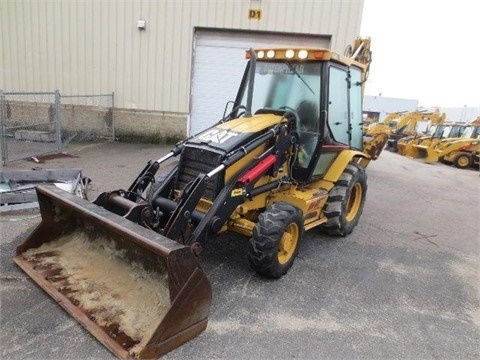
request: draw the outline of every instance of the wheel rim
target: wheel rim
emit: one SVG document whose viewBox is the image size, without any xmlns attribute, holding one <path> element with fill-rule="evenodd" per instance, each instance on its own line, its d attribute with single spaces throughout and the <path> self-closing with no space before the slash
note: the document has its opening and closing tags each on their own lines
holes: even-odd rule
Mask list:
<svg viewBox="0 0 480 360">
<path fill-rule="evenodd" d="M 357 182 L 352 189 L 349 199 L 347 207 L 346 220 L 349 222 L 353 220 L 357 215 L 359 211 L 362 200 L 362 186 L 361 184 Z"/>
<path fill-rule="evenodd" d="M 469 162 L 469 160 L 466 156 L 462 156 L 457 159 L 457 161 L 458 165 L 462 167 L 466 167 L 468 164 Z"/>
<path fill-rule="evenodd" d="M 280 241 L 278 252 L 278 260 L 280 264 L 285 264 L 291 259 L 295 252 L 298 243 L 299 231 L 298 225 L 295 223 L 291 223 L 287 228 L 284 233 Z"/>
</svg>

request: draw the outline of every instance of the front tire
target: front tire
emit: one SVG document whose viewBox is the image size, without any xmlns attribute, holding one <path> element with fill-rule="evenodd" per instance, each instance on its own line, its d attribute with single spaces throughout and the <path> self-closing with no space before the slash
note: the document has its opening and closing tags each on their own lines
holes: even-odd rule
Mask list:
<svg viewBox="0 0 480 360">
<path fill-rule="evenodd" d="M 366 196 L 367 184 L 367 177 L 364 169 L 356 163 L 351 162 L 345 169 L 339 180 L 330 192 L 327 202 L 324 207 L 324 213 L 328 220 L 320 229 L 329 235 L 346 236 L 351 233 L 357 224 L 363 211 Z"/>
<path fill-rule="evenodd" d="M 291 267 L 298 252 L 300 242 L 303 236 L 304 231 L 303 222 L 303 215 L 301 210 L 285 202 L 279 202 L 271 205 L 260 215 L 257 223 L 253 231 L 253 236 L 250 240 L 249 245 L 249 257 L 250 266 L 259 274 L 264 277 L 271 278 L 279 278 L 285 274 Z"/>
<path fill-rule="evenodd" d="M 471 167 L 473 163 L 473 159 L 471 155 L 472 154 L 462 152 L 458 154 L 453 158 L 453 163 L 457 168 L 464 169 Z"/>
</svg>

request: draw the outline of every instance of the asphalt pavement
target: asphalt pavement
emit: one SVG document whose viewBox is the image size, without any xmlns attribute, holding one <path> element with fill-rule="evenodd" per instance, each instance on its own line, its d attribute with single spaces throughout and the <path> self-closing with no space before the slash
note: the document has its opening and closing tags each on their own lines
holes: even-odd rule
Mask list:
<svg viewBox="0 0 480 360">
<path fill-rule="evenodd" d="M 379 159 L 369 165 L 367 198 L 362 218 L 352 234 L 345 238 L 328 237 L 314 229 L 306 234 L 295 262 L 288 274 L 279 280 L 264 280 L 248 267 L 246 239 L 235 235 L 225 235 L 209 244 L 201 255 L 201 264 L 213 286 L 213 299 L 207 331 L 166 355 L 164 359 L 480 359 L 480 341 L 480 178 L 478 170 L 462 170 L 439 163 L 431 165 L 384 151 Z M 115 357 L 26 276 L 11 260 L 15 247 L 25 238 L 25 232 L 40 221 L 38 210 L 1 214 L 0 275 L 1 314 L 0 323 L 0 358 L 5 359 L 108 359 Z M 88 192 L 90 201 L 103 191 L 128 187 L 149 160 L 161 158 L 170 148 L 166 146 L 122 143 L 78 143 L 67 146 L 65 155 L 42 162 L 20 161 L 4 166 L 3 170 L 28 169 L 79 168 L 92 180 Z"/>
</svg>

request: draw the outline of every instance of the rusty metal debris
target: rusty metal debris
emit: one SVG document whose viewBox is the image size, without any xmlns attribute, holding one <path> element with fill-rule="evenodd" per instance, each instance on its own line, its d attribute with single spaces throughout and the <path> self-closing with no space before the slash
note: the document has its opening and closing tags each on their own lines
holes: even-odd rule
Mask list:
<svg viewBox="0 0 480 360">
<path fill-rule="evenodd" d="M 89 179 L 83 176 L 81 169 L 48 169 L 44 170 L 26 170 L 4 171 L 0 171 L 0 212 L 5 212 L 29 209 L 38 207 L 37 194 L 36 196 L 35 187 L 41 184 L 53 184 L 59 188 L 84 199 L 87 199 L 87 190 Z"/>
</svg>

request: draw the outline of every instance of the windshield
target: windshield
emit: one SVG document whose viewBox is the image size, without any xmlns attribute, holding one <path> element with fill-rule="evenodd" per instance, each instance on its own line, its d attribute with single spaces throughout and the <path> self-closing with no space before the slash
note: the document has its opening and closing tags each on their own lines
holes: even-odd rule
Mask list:
<svg viewBox="0 0 480 360">
<path fill-rule="evenodd" d="M 297 121 L 296 125 L 299 147 L 296 160 L 296 165 L 302 168 L 307 168 L 314 158 L 319 139 L 319 126 L 321 73 L 322 63 L 309 63 L 293 64 L 287 61 L 283 62 L 266 62 L 258 61 L 256 64 L 251 111 L 254 115 L 259 109 L 293 110 L 297 116 Z M 242 100 L 242 106 L 247 103 L 248 92 L 246 91 Z"/>
<path fill-rule="evenodd" d="M 292 64 L 288 62 L 267 62 L 257 61 L 255 75 L 253 96 L 251 109 L 253 114 L 258 110 L 263 108 L 280 109 L 287 107 L 297 111 L 300 104 L 305 101 L 309 101 L 319 110 L 321 75 L 321 63 L 314 63 Z M 241 103 L 245 106 L 247 93 L 245 93 Z"/>
<path fill-rule="evenodd" d="M 437 138 L 448 137 L 449 134 L 451 130 L 451 126 L 442 125 L 438 125 L 440 126 L 437 126 L 432 136 Z"/>
<path fill-rule="evenodd" d="M 472 134 L 471 138 L 474 139 L 479 139 L 480 137 L 480 126 L 475 126 L 474 125 Z"/>
<path fill-rule="evenodd" d="M 466 127 L 461 137 L 465 139 L 477 139 L 480 135 L 480 126 L 469 126 L 467 127 Z"/>
<path fill-rule="evenodd" d="M 465 126 L 459 125 L 455 125 L 453 126 L 452 126 L 451 130 L 448 135 L 447 137 L 450 138 L 457 138 L 461 136 L 465 128 Z"/>
<path fill-rule="evenodd" d="M 418 120 L 415 124 L 415 132 L 420 133 L 426 133 L 428 129 L 430 122 L 429 120 Z"/>
<path fill-rule="evenodd" d="M 470 126 L 467 126 L 461 137 L 465 139 L 469 139 L 471 138 L 473 134 L 474 128 Z"/>
<path fill-rule="evenodd" d="M 435 136 L 435 135 L 437 132 L 438 127 L 435 125 L 433 125 L 428 132 L 429 136 Z M 443 132 L 443 129 L 442 130 Z"/>
</svg>

